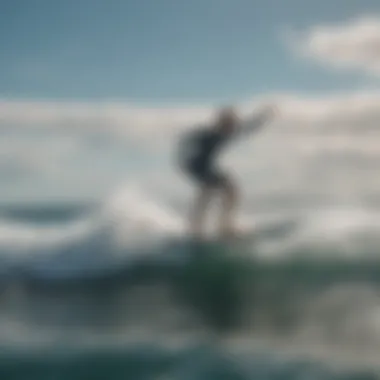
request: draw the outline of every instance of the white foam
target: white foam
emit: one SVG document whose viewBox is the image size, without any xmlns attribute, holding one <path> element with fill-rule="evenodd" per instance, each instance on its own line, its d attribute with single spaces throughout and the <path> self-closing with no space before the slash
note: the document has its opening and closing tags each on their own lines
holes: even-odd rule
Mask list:
<svg viewBox="0 0 380 380">
<path fill-rule="evenodd" d="M 4 262 L 36 268 L 42 273 L 66 270 L 67 276 L 72 271 L 76 273 L 85 273 L 92 270 L 101 271 L 104 265 L 104 270 L 135 259 L 146 253 L 150 255 L 163 255 L 164 247 L 170 239 L 183 236 L 186 232 L 186 219 L 160 199 L 156 199 L 143 191 L 136 185 L 127 185 L 110 196 L 97 211 L 84 219 L 64 226 L 40 227 L 10 223 L 6 220 L 0 221 L 0 261 Z M 365 251 L 363 247 L 370 245 L 377 248 L 380 242 L 380 215 L 376 212 L 358 208 L 346 209 L 309 210 L 302 215 L 243 215 L 239 223 L 247 228 L 258 227 L 259 234 L 266 226 L 284 226 L 297 220 L 298 224 L 285 233 L 281 239 L 273 239 L 271 233 L 263 233 L 262 239 L 255 243 L 255 253 L 264 257 L 275 259 L 291 255 L 296 251 L 305 254 L 315 254 L 315 247 L 319 248 L 318 254 L 323 250 L 328 255 L 342 254 L 363 255 Z"/>
</svg>

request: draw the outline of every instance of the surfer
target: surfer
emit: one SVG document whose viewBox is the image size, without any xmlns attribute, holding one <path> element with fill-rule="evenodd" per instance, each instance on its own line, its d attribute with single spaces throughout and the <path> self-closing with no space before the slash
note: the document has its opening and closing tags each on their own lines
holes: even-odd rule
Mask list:
<svg viewBox="0 0 380 380">
<path fill-rule="evenodd" d="M 236 137 L 242 137 L 250 132 L 257 131 L 275 116 L 274 108 L 270 106 L 265 106 L 251 118 L 246 121 L 241 121 L 232 107 L 228 107 L 219 111 L 215 121 L 212 126 L 206 127 L 192 132 L 183 139 L 179 151 L 181 168 L 189 177 L 193 179 L 199 188 L 199 193 L 191 211 L 190 226 L 193 236 L 202 237 L 204 230 L 203 225 L 208 206 L 215 193 L 219 192 L 222 196 L 222 211 L 220 221 L 220 235 L 224 237 L 234 235 L 238 232 L 234 227 L 233 215 L 238 203 L 238 194 L 237 187 L 230 175 L 217 167 L 216 162 L 218 154 L 224 147 Z"/>
</svg>

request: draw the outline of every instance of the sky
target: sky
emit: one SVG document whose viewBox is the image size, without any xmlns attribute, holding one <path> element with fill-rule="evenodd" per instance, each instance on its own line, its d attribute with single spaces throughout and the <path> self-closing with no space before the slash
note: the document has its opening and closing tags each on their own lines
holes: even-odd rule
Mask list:
<svg viewBox="0 0 380 380">
<path fill-rule="evenodd" d="M 174 186 L 175 175 L 169 156 L 170 142 L 180 129 L 209 119 L 215 106 L 228 103 L 238 104 L 245 110 L 254 110 L 257 104 L 271 100 L 282 111 L 277 128 L 281 133 L 263 137 L 255 161 L 266 161 L 268 166 L 255 167 L 246 152 L 235 155 L 243 170 L 265 173 L 269 164 L 295 186 L 299 184 L 295 178 L 300 171 L 293 165 L 299 154 L 342 150 L 378 154 L 368 131 L 375 131 L 380 117 L 380 93 L 378 89 L 380 74 L 380 3 L 376 0 L 195 0 L 189 1 L 167 0 L 65 0 L 0 0 L 0 198 L 2 202 L 52 201 L 100 198 L 124 182 L 136 182 L 166 191 Z M 294 158 L 285 167 L 274 164 L 280 160 L 259 154 L 278 148 Z M 367 132 L 360 135 L 360 145 L 352 136 L 364 127 Z M 296 131 L 297 138 L 289 139 L 289 131 Z M 335 135 L 326 138 L 326 129 Z M 286 133 L 288 144 L 280 135 Z"/>
<path fill-rule="evenodd" d="M 348 75 L 333 74 L 305 64 L 295 64 L 293 57 L 286 52 L 281 39 L 289 28 L 302 29 L 321 23 L 341 22 L 361 15 L 369 15 L 380 10 L 380 4 L 375 0 L 339 0 L 325 1 L 283 0 L 199 0 L 186 1 L 166 0 L 67 0 L 63 2 L 56 0 L 2 0 L 0 20 L 1 69 L 0 85 L 2 96 L 11 98 L 98 99 L 130 99 L 134 101 L 213 101 L 236 99 L 270 91 L 287 90 L 327 91 L 353 88 L 353 78 Z M 354 86 L 366 83 L 365 78 L 354 77 Z"/>
</svg>

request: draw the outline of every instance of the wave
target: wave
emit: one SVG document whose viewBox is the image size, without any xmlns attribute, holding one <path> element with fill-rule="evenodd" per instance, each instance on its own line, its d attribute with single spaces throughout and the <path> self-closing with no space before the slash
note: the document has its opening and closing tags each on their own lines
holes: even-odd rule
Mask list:
<svg viewBox="0 0 380 380">
<path fill-rule="evenodd" d="M 201 324 L 217 331 L 233 329 L 266 331 L 273 335 L 292 334 L 300 339 L 315 340 L 362 342 L 366 345 L 380 345 L 380 310 L 378 306 L 378 290 L 380 282 L 379 258 L 380 220 L 378 213 L 362 209 L 326 209 L 295 215 L 259 214 L 254 219 L 248 215 L 241 221 L 250 226 L 255 222 L 257 237 L 251 244 L 227 245 L 212 243 L 194 246 L 184 239 L 186 221 L 179 214 L 155 201 L 138 189 L 123 189 L 86 217 L 73 223 L 48 227 L 16 224 L 3 219 L 0 225 L 0 239 L 1 277 L 5 282 L 15 278 L 34 284 L 42 284 L 43 291 L 52 291 L 54 284 L 73 285 L 76 296 L 81 292 L 81 283 L 99 284 L 104 297 L 104 281 L 117 287 L 106 287 L 112 296 L 107 297 L 107 311 L 125 282 L 128 287 L 151 284 L 137 294 L 141 310 L 133 303 L 134 312 L 140 323 L 156 324 L 159 314 L 168 309 L 171 314 L 184 304 L 200 318 Z M 60 310 L 75 310 L 75 320 L 79 319 L 76 307 L 71 301 L 72 287 L 66 303 L 63 293 L 59 296 Z M 162 304 L 162 288 L 169 289 L 174 299 L 175 306 Z M 123 303 L 132 293 L 122 291 Z M 87 292 L 81 303 L 87 303 Z M 123 311 L 116 311 L 115 315 L 122 315 Z"/>
<path fill-rule="evenodd" d="M 143 193 L 140 189 L 130 187 L 122 189 L 114 194 L 102 205 L 81 219 L 64 225 L 60 223 L 46 227 L 38 225 L 17 223 L 5 220 L 0 221 L 0 276 L 5 277 L 26 275 L 49 279 L 66 279 L 101 276 L 131 267 L 137 263 L 150 260 L 158 265 L 176 258 L 181 258 L 188 247 L 185 236 L 186 222 L 178 213 Z M 256 228 L 257 239 L 250 248 L 252 255 L 261 260 L 317 259 L 332 260 L 342 259 L 342 267 L 349 260 L 380 257 L 378 249 L 380 241 L 380 214 L 363 209 L 334 209 L 329 208 L 296 215 L 286 214 L 262 214 L 244 216 L 240 222 L 245 225 Z"/>
</svg>

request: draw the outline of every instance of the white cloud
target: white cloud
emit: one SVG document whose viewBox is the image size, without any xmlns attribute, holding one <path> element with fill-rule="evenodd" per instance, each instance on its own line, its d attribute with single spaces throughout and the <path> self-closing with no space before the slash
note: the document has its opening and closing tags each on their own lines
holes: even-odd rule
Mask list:
<svg viewBox="0 0 380 380">
<path fill-rule="evenodd" d="M 331 133 L 338 131 L 348 133 L 363 133 L 364 131 L 379 130 L 380 112 L 380 92 L 357 92 L 349 94 L 349 93 L 336 94 L 328 96 L 312 97 L 292 96 L 286 95 L 278 97 L 277 99 L 281 112 L 283 122 L 290 127 L 294 126 L 299 134 L 303 131 L 319 132 L 321 131 Z"/>
<path fill-rule="evenodd" d="M 333 66 L 337 68 L 358 69 L 373 75 L 380 76 L 380 17 L 362 17 L 355 20 L 351 20 L 347 22 L 338 24 L 315 26 L 304 32 L 292 32 L 290 35 L 290 43 L 298 52 L 305 56 Z"/>
<path fill-rule="evenodd" d="M 80 103 L 36 101 L 32 102 L 0 100 L 0 130 L 29 132 L 34 131 L 49 133 L 64 132 L 66 137 L 74 135 L 106 133 L 112 135 L 156 143 L 156 137 L 162 136 L 167 137 L 196 124 L 212 120 L 214 108 L 210 106 L 177 106 L 155 107 L 133 106 L 127 103 Z M 287 130 L 296 128 L 297 132 L 341 129 L 362 132 L 364 128 L 377 129 L 380 118 L 380 91 L 366 92 L 343 93 L 326 96 L 313 96 L 282 93 L 259 97 L 240 104 L 238 108 L 242 115 L 247 115 L 257 109 L 261 104 L 274 103 L 279 110 L 279 117 L 278 122 Z"/>
<path fill-rule="evenodd" d="M 0 153 L 6 174 L 12 172 L 15 163 L 31 173 L 52 176 L 49 186 L 59 180 L 64 185 L 63 194 L 77 193 L 80 186 L 84 191 L 94 191 L 111 185 L 106 178 L 111 179 L 113 184 L 120 180 L 144 181 L 157 191 L 181 193 L 183 177 L 177 173 L 169 156 L 173 149 L 173 139 L 183 128 L 206 120 L 214 114 L 211 106 L 178 106 L 154 107 L 132 106 L 126 103 L 103 103 L 31 102 L 2 100 L 0 104 L 0 132 L 1 136 Z M 243 114 L 253 111 L 260 104 L 273 101 L 280 111 L 279 120 L 256 139 L 249 140 L 230 152 L 225 162 L 239 175 L 244 176 L 244 183 L 250 181 L 254 190 L 297 188 L 304 186 L 325 186 L 330 177 L 311 181 L 308 173 L 325 172 L 327 177 L 334 170 L 334 181 L 340 179 L 338 165 L 344 165 L 346 159 L 359 158 L 365 167 L 371 160 L 380 159 L 380 147 L 378 143 L 380 136 L 380 92 L 358 92 L 321 96 L 310 96 L 287 93 L 270 95 L 250 100 L 239 105 Z M 105 149 L 89 149 L 96 139 L 109 139 L 110 145 Z M 141 157 L 143 161 L 133 173 L 129 169 L 132 159 L 127 157 Z M 160 148 L 160 158 L 152 165 L 158 151 L 152 152 L 156 147 Z M 140 152 L 135 156 L 127 156 L 133 149 Z M 148 166 L 144 173 L 140 168 L 142 164 Z M 365 183 L 362 177 L 355 182 Z M 159 164 L 163 170 L 157 170 Z"/>
<path fill-rule="evenodd" d="M 5 151 L 16 152 L 15 156 L 24 157 L 23 161 L 28 165 L 37 164 L 49 167 L 66 155 L 73 155 L 92 144 L 110 139 L 110 150 L 116 149 L 116 144 L 121 144 L 141 152 L 158 148 L 172 152 L 173 139 L 183 128 L 206 120 L 213 115 L 213 107 L 185 107 L 139 107 L 121 103 L 81 103 L 5 101 L 0 101 L 0 134 L 3 127 L 12 133 L 19 131 L 19 137 L 6 140 L 2 137 L 3 143 L 0 147 L 0 156 L 4 156 Z M 263 103 L 274 102 L 279 110 L 279 117 L 276 123 L 268 129 L 268 134 L 273 136 L 269 149 L 276 144 L 290 147 L 305 154 L 314 154 L 327 150 L 331 152 L 354 151 L 363 154 L 380 154 L 380 146 L 373 141 L 378 141 L 380 133 L 380 92 L 358 92 L 350 94 L 346 93 L 317 97 L 288 94 L 276 94 L 251 100 L 239 105 L 243 115 L 251 112 Z M 46 140 L 40 139 L 38 144 L 33 144 L 27 139 L 20 145 L 20 139 L 26 133 L 30 136 L 37 132 L 42 136 L 40 132 L 52 134 L 52 138 Z"/>
<path fill-rule="evenodd" d="M 10 126 L 14 128 L 59 129 L 80 131 L 88 133 L 105 132 L 119 136 L 124 136 L 134 139 L 156 138 L 178 129 L 207 119 L 210 115 L 211 107 L 143 107 L 120 102 L 101 102 L 85 103 L 81 102 L 25 101 L 18 101 L 0 100 L 0 126 Z"/>
</svg>

